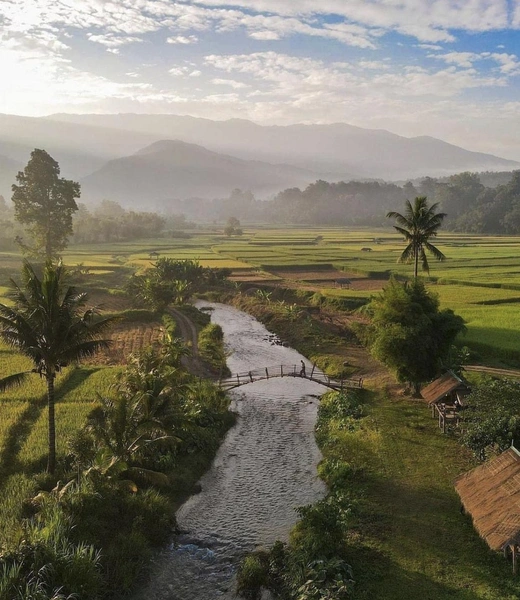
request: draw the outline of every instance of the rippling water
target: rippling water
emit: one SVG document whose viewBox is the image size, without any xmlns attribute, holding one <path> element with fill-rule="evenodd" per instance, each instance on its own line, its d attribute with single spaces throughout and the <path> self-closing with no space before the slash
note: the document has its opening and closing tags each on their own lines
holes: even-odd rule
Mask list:
<svg viewBox="0 0 520 600">
<path fill-rule="evenodd" d="M 313 430 L 317 411 L 317 398 L 323 391 L 322 387 L 305 379 L 283 378 L 249 384 L 232 392 L 232 409 L 238 413 L 237 423 L 228 433 L 210 469 L 201 480 L 202 491 L 188 500 L 177 512 L 179 527 L 184 531 L 159 558 L 150 584 L 136 596 L 136 600 L 212 600 L 218 598 L 233 598 L 233 578 L 236 566 L 243 554 L 259 546 L 268 546 L 278 539 L 287 540 L 289 531 L 297 519 L 294 507 L 314 502 L 325 494 L 324 486 L 315 473 L 320 454 L 314 440 Z M 228 357 L 228 365 L 233 373 L 267 366 L 298 364 L 305 358 L 294 350 L 277 345 L 265 327 L 250 316 L 227 305 L 199 302 L 198 307 L 212 307 L 212 321 L 222 326 Z"/>
</svg>

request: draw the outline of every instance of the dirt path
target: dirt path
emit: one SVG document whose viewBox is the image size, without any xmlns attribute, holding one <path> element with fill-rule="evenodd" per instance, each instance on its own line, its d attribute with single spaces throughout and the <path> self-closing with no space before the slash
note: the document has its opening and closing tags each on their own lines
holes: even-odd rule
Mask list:
<svg viewBox="0 0 520 600">
<path fill-rule="evenodd" d="M 480 372 L 485 373 L 491 375 L 503 376 L 516 378 L 520 378 L 520 370 L 509 369 L 488 367 L 483 365 L 468 365 L 463 368 L 467 371 L 472 372 Z"/>
</svg>

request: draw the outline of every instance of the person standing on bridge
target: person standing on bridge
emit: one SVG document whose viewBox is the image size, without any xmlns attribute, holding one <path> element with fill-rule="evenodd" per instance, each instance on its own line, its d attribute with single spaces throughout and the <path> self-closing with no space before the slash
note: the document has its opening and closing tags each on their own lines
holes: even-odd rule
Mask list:
<svg viewBox="0 0 520 600">
<path fill-rule="evenodd" d="M 306 377 L 306 368 L 305 364 L 303 360 L 301 360 L 301 365 L 300 376 L 302 377 Z"/>
</svg>

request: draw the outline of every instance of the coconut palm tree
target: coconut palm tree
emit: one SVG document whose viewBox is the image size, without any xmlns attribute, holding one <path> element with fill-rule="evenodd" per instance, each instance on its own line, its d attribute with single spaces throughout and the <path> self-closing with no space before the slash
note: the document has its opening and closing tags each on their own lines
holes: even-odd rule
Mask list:
<svg viewBox="0 0 520 600">
<path fill-rule="evenodd" d="M 406 209 L 404 214 L 392 211 L 387 214 L 387 218 L 394 218 L 397 224 L 393 227 L 403 235 L 408 244 L 397 262 L 409 262 L 414 261 L 414 279 L 418 277 L 418 264 L 420 259 L 422 264 L 422 270 L 429 274 L 429 266 L 425 250 L 430 253 L 439 261 L 445 260 L 445 255 L 437 248 L 429 242 L 430 238 L 436 236 L 444 218 L 446 217 L 446 213 L 435 213 L 438 203 L 429 206 L 425 196 L 415 198 L 413 204 L 407 199 L 405 205 Z"/>
<path fill-rule="evenodd" d="M 22 270 L 22 287 L 11 279 L 13 307 L 0 303 L 0 338 L 7 344 L 32 360 L 34 366 L 32 370 L 8 376 L 0 380 L 0 391 L 21 383 L 31 373 L 36 373 L 45 378 L 47 385 L 48 415 L 48 472 L 53 473 L 55 469 L 56 457 L 55 412 L 55 379 L 58 372 L 64 367 L 81 359 L 92 355 L 100 349 L 108 346 L 109 340 L 99 339 L 114 319 L 110 318 L 95 320 L 95 313 L 93 309 L 84 310 L 87 297 L 85 293 L 80 293 L 73 287 L 65 285 L 66 271 L 60 262 L 55 267 L 50 261 L 46 263 L 40 279 L 29 262 L 25 261 Z"/>
</svg>

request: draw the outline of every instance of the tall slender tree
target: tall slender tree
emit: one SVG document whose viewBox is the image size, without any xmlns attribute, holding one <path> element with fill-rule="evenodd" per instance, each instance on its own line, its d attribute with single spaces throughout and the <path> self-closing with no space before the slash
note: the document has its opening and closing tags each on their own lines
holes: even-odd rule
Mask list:
<svg viewBox="0 0 520 600">
<path fill-rule="evenodd" d="M 406 199 L 404 214 L 392 211 L 387 214 L 387 218 L 394 218 L 397 224 L 393 227 L 403 235 L 408 244 L 397 262 L 414 262 L 414 279 L 418 277 L 418 265 L 420 259 L 422 266 L 422 270 L 429 274 L 429 266 L 426 254 L 426 250 L 441 262 L 446 259 L 445 255 L 428 240 L 436 236 L 443 220 L 447 215 L 443 213 L 436 213 L 438 203 L 429 206 L 426 196 L 415 197 L 413 204 Z"/>
<path fill-rule="evenodd" d="M 66 269 L 60 264 L 54 266 L 49 260 L 44 268 L 42 278 L 38 276 L 29 262 L 25 261 L 22 270 L 23 287 L 11 280 L 13 307 L 0 303 L 0 338 L 7 344 L 32 360 L 34 366 L 32 370 L 8 376 L 0 380 L 0 391 L 21 383 L 31 373 L 36 373 L 45 378 L 47 385 L 48 415 L 48 461 L 47 470 L 51 473 L 55 471 L 56 457 L 55 409 L 55 381 L 57 373 L 64 367 L 94 354 L 97 350 L 108 346 L 109 340 L 99 338 L 108 328 L 114 318 L 95 320 L 95 311 L 91 309 L 84 310 L 87 297 L 85 293 L 79 293 L 74 287 L 66 286 Z"/>
<path fill-rule="evenodd" d="M 35 149 L 31 154 L 31 158 L 23 171 L 19 172 L 16 177 L 18 184 L 12 186 L 12 199 L 15 211 L 15 217 L 21 224 L 26 226 L 33 240 L 32 246 L 22 244 L 22 248 L 37 256 L 44 256 L 47 260 L 57 257 L 62 250 L 67 246 L 68 237 L 72 234 L 72 214 L 79 209 L 75 201 L 80 195 L 80 184 L 73 181 L 61 178 L 59 165 L 45 150 Z"/>
</svg>

